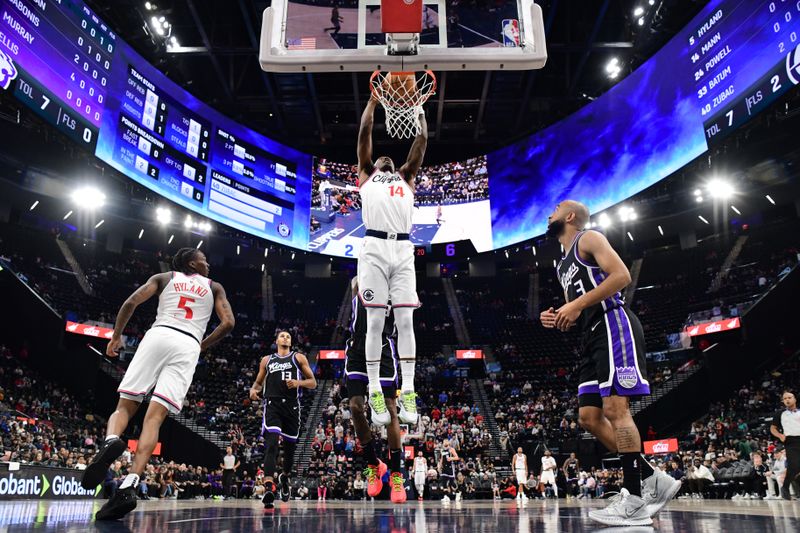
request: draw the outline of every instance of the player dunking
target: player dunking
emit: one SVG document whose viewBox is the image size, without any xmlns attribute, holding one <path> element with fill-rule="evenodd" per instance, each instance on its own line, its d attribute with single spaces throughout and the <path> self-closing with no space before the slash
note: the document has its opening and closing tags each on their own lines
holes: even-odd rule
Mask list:
<svg viewBox="0 0 800 533">
<path fill-rule="evenodd" d="M 296 446 L 300 428 L 300 398 L 302 394 L 301 388 L 314 389 L 318 385 L 305 355 L 291 350 L 292 336 L 286 331 L 279 331 L 276 340 L 277 352 L 262 358 L 257 376 L 249 392 L 250 399 L 257 402 L 260 398 L 259 393 L 263 394 L 264 403 L 263 410 L 262 435 L 266 432 L 264 463 L 265 493 L 262 499 L 265 509 L 274 508 L 275 492 L 274 476 L 277 461 L 279 436 L 283 437 L 284 460 L 279 478 L 281 499 L 285 502 L 290 499 L 290 488 L 289 479 L 293 465 Z"/>
<path fill-rule="evenodd" d="M 362 203 L 362 217 L 367 230 L 358 261 L 358 296 L 366 309 L 367 333 L 365 345 L 369 400 L 372 422 L 378 425 L 388 425 L 391 419 L 380 384 L 381 336 L 384 326 L 386 308 L 391 299 L 397 332 L 402 385 L 399 401 L 399 418 L 403 423 L 416 424 L 418 418 L 414 385 L 416 347 L 413 325 L 413 312 L 419 305 L 416 289 L 416 274 L 414 266 L 414 248 L 409 237 L 412 226 L 412 215 L 414 207 L 415 177 L 422 163 L 427 143 L 427 123 L 420 107 L 420 132 L 413 142 L 406 162 L 397 171 L 392 160 L 385 156 L 372 161 L 372 131 L 376 99 L 370 99 L 362 116 L 358 140 L 359 184 Z"/>
<path fill-rule="evenodd" d="M 119 438 L 147 394 L 152 391 L 152 398 L 145 417 L 134 461 L 129 473 L 113 496 L 96 514 L 96 520 L 113 520 L 121 518 L 136 507 L 136 488 L 157 442 L 160 427 L 170 411 L 179 412 L 191 383 L 200 353 L 224 338 L 234 328 L 235 320 L 222 285 L 208 279 L 209 266 L 203 253 L 193 248 L 183 248 L 176 253 L 172 264 L 175 271 L 154 275 L 124 302 L 117 316 L 113 334 L 106 351 L 108 357 L 116 357 L 122 345 L 122 333 L 136 308 L 155 295 L 159 294 L 159 302 L 155 321 L 142 340 L 118 388 L 120 398 L 116 409 L 109 418 L 106 438 L 100 449 L 84 472 L 81 483 L 84 489 L 92 490 L 104 479 L 109 467 L 126 449 L 126 443 Z M 221 322 L 209 336 L 202 339 L 213 310 Z"/>
<path fill-rule="evenodd" d="M 366 417 L 364 398 L 367 394 L 367 380 L 365 351 L 367 311 L 358 297 L 358 284 L 355 278 L 352 282 L 352 315 L 350 321 L 351 335 L 347 342 L 345 368 L 346 386 L 353 423 L 357 436 L 363 447 L 367 465 L 365 472 L 368 496 L 377 498 L 383 487 L 382 477 L 387 472 L 387 465 L 377 458 L 376 448 L 369 422 Z M 382 334 L 381 357 L 379 372 L 380 382 L 391 421 L 387 428 L 387 434 L 390 452 L 390 470 L 391 500 L 395 503 L 405 502 L 407 498 L 401 466 L 402 456 L 402 442 L 396 406 L 396 396 L 398 384 L 398 365 L 393 337 L 395 329 L 390 307 L 385 310 L 387 316 Z"/>
<path fill-rule="evenodd" d="M 576 201 L 567 200 L 558 204 L 548 219 L 547 235 L 558 239 L 566 252 L 556 269 L 568 303 L 556 310 L 550 308 L 539 315 L 544 327 L 565 331 L 577 325 L 582 336 L 581 358 L 579 368 L 579 422 L 609 450 L 618 453 L 622 462 L 624 482 L 619 498 L 615 498 L 607 508 L 589 512 L 589 518 L 610 526 L 650 525 L 653 517 L 680 490 L 680 482 L 660 472 L 655 472 L 641 453 L 641 438 L 630 412 L 629 397 L 649 394 L 649 384 L 646 378 L 644 337 L 642 328 L 636 316 L 626 308 L 620 291 L 630 283 L 630 272 L 602 233 L 584 229 L 589 220 L 589 212 L 586 206 Z"/>
</svg>

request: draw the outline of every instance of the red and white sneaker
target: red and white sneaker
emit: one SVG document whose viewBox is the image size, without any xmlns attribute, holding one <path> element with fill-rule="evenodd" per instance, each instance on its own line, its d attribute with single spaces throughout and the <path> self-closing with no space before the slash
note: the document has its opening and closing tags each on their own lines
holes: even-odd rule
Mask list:
<svg viewBox="0 0 800 533">
<path fill-rule="evenodd" d="M 382 490 L 383 486 L 382 477 L 384 476 L 388 469 L 386 464 L 379 460 L 377 465 L 368 465 L 364 472 L 367 482 L 367 495 L 374 498 L 378 496 Z"/>
<path fill-rule="evenodd" d="M 391 487 L 391 501 L 394 503 L 403 503 L 407 501 L 407 496 L 404 485 L 404 479 L 401 473 L 394 472 L 390 476 L 389 482 Z"/>
</svg>

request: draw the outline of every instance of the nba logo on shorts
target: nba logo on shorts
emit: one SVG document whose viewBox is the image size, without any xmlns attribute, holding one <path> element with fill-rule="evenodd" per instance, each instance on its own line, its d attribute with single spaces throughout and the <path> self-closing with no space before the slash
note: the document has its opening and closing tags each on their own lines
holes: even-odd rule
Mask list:
<svg viewBox="0 0 800 533">
<path fill-rule="evenodd" d="M 9 87 L 11 82 L 17 77 L 18 72 L 14 64 L 9 56 L 0 49 L 0 87 L 5 90 Z"/>
<path fill-rule="evenodd" d="M 520 34 L 519 21 L 516 19 L 504 19 L 502 23 L 503 47 L 516 47 L 520 46 Z"/>
<path fill-rule="evenodd" d="M 627 366 L 629 367 L 616 367 L 616 374 L 619 385 L 627 389 L 630 389 L 636 386 L 638 382 L 638 376 L 635 367 Z"/>
</svg>

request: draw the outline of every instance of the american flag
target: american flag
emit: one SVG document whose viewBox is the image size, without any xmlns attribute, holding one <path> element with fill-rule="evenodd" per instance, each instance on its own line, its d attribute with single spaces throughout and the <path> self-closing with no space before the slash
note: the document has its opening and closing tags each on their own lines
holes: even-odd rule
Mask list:
<svg viewBox="0 0 800 533">
<path fill-rule="evenodd" d="M 288 39 L 288 50 L 312 50 L 316 49 L 316 37 L 304 37 L 299 39 Z"/>
</svg>

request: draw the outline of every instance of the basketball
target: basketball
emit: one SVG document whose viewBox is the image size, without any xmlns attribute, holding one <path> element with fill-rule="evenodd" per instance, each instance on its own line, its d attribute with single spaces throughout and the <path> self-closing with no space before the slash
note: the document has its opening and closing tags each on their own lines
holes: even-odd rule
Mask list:
<svg viewBox="0 0 800 533">
<path fill-rule="evenodd" d="M 417 93 L 416 76 L 412 73 L 391 73 L 386 76 L 384 83 L 391 88 L 397 99 L 410 100 Z"/>
</svg>

